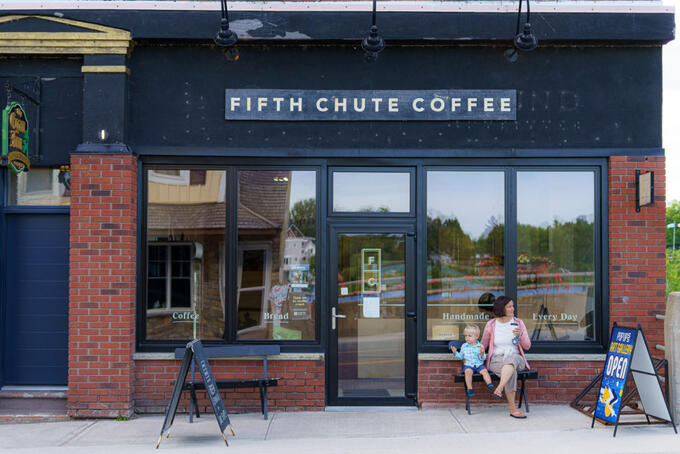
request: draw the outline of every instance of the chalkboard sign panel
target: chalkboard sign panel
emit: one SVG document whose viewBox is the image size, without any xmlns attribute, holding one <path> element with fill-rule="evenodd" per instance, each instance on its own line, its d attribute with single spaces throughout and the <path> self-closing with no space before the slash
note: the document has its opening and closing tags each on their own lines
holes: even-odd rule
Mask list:
<svg viewBox="0 0 680 454">
<path fill-rule="evenodd" d="M 177 408 L 186 379 L 187 373 L 192 360 L 196 362 L 201 375 L 218 423 L 220 428 L 220 432 L 226 444 L 228 445 L 224 432 L 230 425 L 230 421 L 217 387 L 216 382 L 211 370 L 200 340 L 194 340 L 186 345 L 185 351 L 178 375 L 166 413 L 164 421 L 156 447 L 158 448 L 164 435 L 169 438 L 169 430 L 173 423 Z"/>
</svg>

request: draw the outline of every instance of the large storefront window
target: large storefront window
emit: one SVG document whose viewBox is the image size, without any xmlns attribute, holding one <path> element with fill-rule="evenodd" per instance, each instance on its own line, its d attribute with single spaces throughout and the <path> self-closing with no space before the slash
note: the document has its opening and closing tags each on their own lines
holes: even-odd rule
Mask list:
<svg viewBox="0 0 680 454">
<path fill-rule="evenodd" d="M 225 256 L 225 227 L 226 219 L 225 202 L 226 172 L 190 169 L 153 169 L 148 170 L 147 272 L 146 339 L 220 339 L 224 338 L 225 314 Z"/>
<path fill-rule="evenodd" d="M 577 172 L 573 171 L 565 172 L 518 171 L 517 176 L 517 239 L 518 247 L 517 268 L 518 316 L 524 320 L 532 340 L 559 341 L 563 340 L 582 341 L 595 339 L 595 243 L 594 173 L 590 171 Z"/>
<path fill-rule="evenodd" d="M 238 339 L 275 340 L 315 340 L 316 232 L 316 171 L 300 171 L 240 170 L 238 174 L 238 258 L 237 293 Z"/>
<path fill-rule="evenodd" d="M 477 324 L 482 331 L 486 322 L 491 316 L 491 310 L 496 296 L 504 293 L 504 188 L 505 180 L 503 171 L 429 171 L 427 177 L 427 340 L 463 339 L 463 329 L 468 324 Z"/>
</svg>

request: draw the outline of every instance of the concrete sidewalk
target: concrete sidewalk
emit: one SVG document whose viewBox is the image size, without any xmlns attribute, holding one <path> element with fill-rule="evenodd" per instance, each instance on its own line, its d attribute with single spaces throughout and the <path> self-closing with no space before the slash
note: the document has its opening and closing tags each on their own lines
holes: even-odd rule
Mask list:
<svg viewBox="0 0 680 454">
<path fill-rule="evenodd" d="M 461 452 L 538 453 L 546 454 L 567 453 L 680 453 L 680 436 L 675 434 L 670 426 L 620 426 L 616 438 L 612 438 L 613 428 L 598 424 L 590 430 L 590 419 L 567 406 L 542 406 L 534 405 L 526 421 L 509 418 L 506 407 L 477 407 L 470 416 L 462 409 L 422 410 L 383 410 L 271 413 L 269 421 L 264 421 L 260 414 L 238 414 L 229 416 L 237 435 L 227 434 L 229 449 L 223 443 L 215 418 L 209 413 L 189 424 L 187 415 L 177 415 L 169 438 L 164 438 L 158 451 L 154 450 L 163 420 L 163 416 L 146 416 L 127 421 L 99 420 L 75 420 L 62 422 L 0 425 L 0 452 L 83 453 L 157 452 L 190 453 L 272 453 L 280 454 L 325 453 L 452 453 Z"/>
</svg>

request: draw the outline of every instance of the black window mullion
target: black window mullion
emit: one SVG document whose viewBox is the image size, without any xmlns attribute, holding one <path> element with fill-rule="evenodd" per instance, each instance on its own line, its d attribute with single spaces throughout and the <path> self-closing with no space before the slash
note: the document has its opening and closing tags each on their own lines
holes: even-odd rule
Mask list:
<svg viewBox="0 0 680 454">
<path fill-rule="evenodd" d="M 225 185 L 226 190 L 225 201 L 227 204 L 226 214 L 227 218 L 225 223 L 226 227 L 224 249 L 225 247 L 225 272 L 226 272 L 224 293 L 226 306 L 225 311 L 225 342 L 232 343 L 236 340 L 237 318 L 237 278 L 236 274 L 238 269 L 238 189 L 237 170 L 233 167 L 229 167 L 226 171 L 227 181 Z"/>
<path fill-rule="evenodd" d="M 506 181 L 505 182 L 505 253 L 504 267 L 505 271 L 505 294 L 513 299 L 517 309 L 517 253 L 518 249 L 517 240 L 517 170 L 514 168 L 507 168 L 505 174 Z"/>
</svg>

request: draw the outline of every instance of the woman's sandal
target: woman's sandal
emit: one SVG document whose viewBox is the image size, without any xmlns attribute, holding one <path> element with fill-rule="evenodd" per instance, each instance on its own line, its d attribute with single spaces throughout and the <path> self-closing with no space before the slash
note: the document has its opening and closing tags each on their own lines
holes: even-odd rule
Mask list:
<svg viewBox="0 0 680 454">
<path fill-rule="evenodd" d="M 521 412 L 521 411 L 518 410 L 510 414 L 510 416 L 517 419 L 526 419 L 527 417 L 526 415 Z"/>
</svg>

